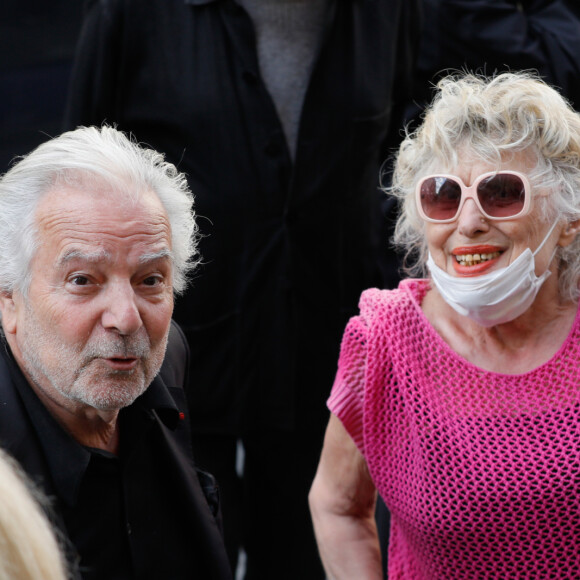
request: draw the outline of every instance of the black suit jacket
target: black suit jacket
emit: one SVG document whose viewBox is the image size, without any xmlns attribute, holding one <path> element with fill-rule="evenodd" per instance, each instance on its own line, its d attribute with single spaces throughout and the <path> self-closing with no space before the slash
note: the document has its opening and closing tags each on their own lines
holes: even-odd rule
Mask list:
<svg viewBox="0 0 580 580">
<path fill-rule="evenodd" d="M 123 491 L 116 497 L 114 489 L 108 496 L 106 489 L 99 502 L 88 493 L 82 492 L 95 455 L 71 438 L 51 416 L 28 385 L 6 345 L 0 346 L 0 444 L 17 459 L 25 470 L 53 501 L 51 517 L 70 540 L 69 561 L 80 557 L 79 578 L 178 578 L 230 579 L 231 575 L 219 527 L 203 489 L 211 480 L 204 476 L 201 484 L 193 459 L 188 413 L 183 387 L 186 378 L 188 353 L 187 343 L 177 324 L 172 323 L 166 357 L 160 372 L 146 392 L 119 415 L 127 430 L 121 430 L 121 444 L 127 455 L 118 460 L 112 456 L 109 461 L 118 462 Z M 119 513 L 127 522 L 127 533 L 122 527 L 123 544 L 128 546 L 126 558 L 134 574 L 113 574 L 105 567 L 111 539 L 106 533 L 94 538 L 90 537 L 99 526 L 100 513 L 111 516 L 109 502 L 113 504 L 120 496 L 125 498 Z M 91 543 L 87 550 L 87 532 Z"/>
</svg>

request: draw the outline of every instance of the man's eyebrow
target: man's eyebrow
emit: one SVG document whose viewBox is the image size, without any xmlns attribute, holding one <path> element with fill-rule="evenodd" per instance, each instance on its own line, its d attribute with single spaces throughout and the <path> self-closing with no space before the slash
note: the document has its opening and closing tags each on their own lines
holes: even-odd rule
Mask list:
<svg viewBox="0 0 580 580">
<path fill-rule="evenodd" d="M 168 258 L 173 262 L 173 253 L 167 248 L 163 249 L 158 252 L 153 252 L 144 254 L 139 257 L 139 264 L 145 264 Z"/>
<path fill-rule="evenodd" d="M 65 265 L 70 262 L 76 260 L 92 263 L 97 263 L 106 261 L 112 259 L 112 254 L 103 249 L 93 252 L 85 252 L 81 250 L 70 250 L 63 254 L 58 260 L 56 265 L 57 267 Z M 173 253 L 167 247 L 157 252 L 146 253 L 140 256 L 138 261 L 141 265 L 168 258 L 173 261 Z"/>
<path fill-rule="evenodd" d="M 92 263 L 96 263 L 105 261 L 111 258 L 111 254 L 103 249 L 93 252 L 86 252 L 79 250 L 71 250 L 64 253 L 58 260 L 56 266 L 62 266 L 74 260 L 79 260 Z"/>
</svg>

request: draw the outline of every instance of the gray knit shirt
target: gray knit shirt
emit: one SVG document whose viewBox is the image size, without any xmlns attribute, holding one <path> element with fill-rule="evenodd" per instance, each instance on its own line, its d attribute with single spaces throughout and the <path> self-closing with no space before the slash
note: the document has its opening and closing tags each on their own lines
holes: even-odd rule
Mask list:
<svg viewBox="0 0 580 580">
<path fill-rule="evenodd" d="M 268 90 L 272 97 L 286 137 L 292 158 L 294 158 L 303 102 L 314 64 L 319 52 L 326 25 L 330 17 L 331 0 L 236 0 L 249 14 L 254 24 L 257 42 L 257 50 L 261 74 Z"/>
</svg>

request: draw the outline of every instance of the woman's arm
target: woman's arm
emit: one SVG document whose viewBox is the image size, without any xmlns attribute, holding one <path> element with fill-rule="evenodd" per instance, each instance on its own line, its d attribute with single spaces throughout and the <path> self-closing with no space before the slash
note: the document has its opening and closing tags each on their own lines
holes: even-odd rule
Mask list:
<svg viewBox="0 0 580 580">
<path fill-rule="evenodd" d="M 326 434 L 320 462 L 309 496 L 309 501 L 318 545 L 323 564 L 329 580 L 351 580 L 355 578 L 369 580 L 382 580 L 381 557 L 374 516 L 376 499 L 376 490 L 368 472 L 366 462 L 340 421 L 335 415 L 331 415 Z"/>
</svg>

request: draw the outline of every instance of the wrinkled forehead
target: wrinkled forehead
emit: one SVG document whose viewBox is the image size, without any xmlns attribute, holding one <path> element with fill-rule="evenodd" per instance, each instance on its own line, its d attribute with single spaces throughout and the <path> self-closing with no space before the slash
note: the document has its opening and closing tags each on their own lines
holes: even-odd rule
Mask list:
<svg viewBox="0 0 580 580">
<path fill-rule="evenodd" d="M 137 259 L 140 253 L 171 252 L 171 229 L 164 207 L 153 192 L 147 191 L 137 198 L 131 200 L 121 197 L 105 186 L 102 188 L 80 189 L 76 186 L 54 186 L 41 200 L 36 210 L 36 224 L 38 228 L 38 251 L 42 251 L 42 245 L 50 245 L 54 259 L 62 260 L 66 256 L 77 256 L 82 253 L 102 259 L 109 255 L 114 255 L 115 259 L 130 254 L 133 260 Z"/>
</svg>

